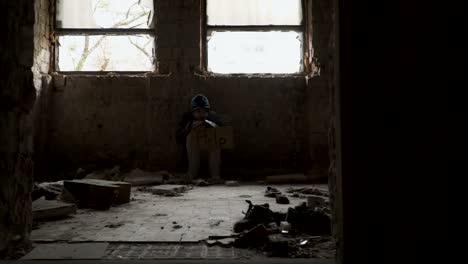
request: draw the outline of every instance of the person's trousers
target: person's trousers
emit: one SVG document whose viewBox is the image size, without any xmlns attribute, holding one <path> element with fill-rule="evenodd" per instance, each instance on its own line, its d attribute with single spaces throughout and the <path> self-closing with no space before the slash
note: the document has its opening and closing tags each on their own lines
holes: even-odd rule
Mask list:
<svg viewBox="0 0 468 264">
<path fill-rule="evenodd" d="M 192 180 L 198 178 L 199 174 L 200 167 L 201 157 L 205 151 L 208 155 L 208 157 L 210 172 L 210 178 L 220 179 L 221 154 L 221 150 L 219 148 L 212 150 L 202 150 L 198 148 L 196 144 L 192 144 L 190 133 L 187 137 L 186 145 L 189 167 L 187 175 L 188 179 L 186 180 Z"/>
</svg>

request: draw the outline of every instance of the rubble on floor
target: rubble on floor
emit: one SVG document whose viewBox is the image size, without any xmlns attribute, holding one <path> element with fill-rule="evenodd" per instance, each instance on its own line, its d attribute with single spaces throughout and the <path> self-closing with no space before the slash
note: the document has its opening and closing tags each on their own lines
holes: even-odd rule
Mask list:
<svg viewBox="0 0 468 264">
<path fill-rule="evenodd" d="M 315 241 L 331 235 L 331 218 L 328 209 L 324 203 L 314 203 L 312 208 L 304 202 L 297 206 L 288 208 L 288 212 L 285 214 L 271 211 L 268 204 L 254 205 L 251 201 L 246 200 L 249 206 L 247 211 L 243 219 L 235 223 L 233 228 L 237 235 L 233 245 L 240 248 L 257 248 L 262 250 L 270 256 L 281 257 L 311 257 L 316 256 L 317 252 Z M 276 193 L 276 189 L 268 187 L 267 192 L 272 193 Z M 279 194 L 275 197 L 282 197 Z M 329 249 L 333 248 L 331 244 Z"/>
<path fill-rule="evenodd" d="M 268 186 L 266 190 L 265 191 L 265 197 L 273 197 L 275 198 L 277 203 L 280 204 L 289 204 L 289 199 L 284 195 L 277 189 L 273 187 Z"/>
<path fill-rule="evenodd" d="M 62 191 L 63 187 L 63 181 L 58 181 L 56 182 L 46 182 L 38 184 L 36 182 L 34 185 L 32 193 L 32 200 L 34 201 L 44 196 L 46 200 L 55 200 L 59 196 Z"/>
<path fill-rule="evenodd" d="M 258 225 L 239 236 L 234 242 L 234 246 L 237 247 L 241 248 L 258 247 L 263 245 L 268 241 L 268 237 L 271 231 L 267 229 L 264 224 L 260 224 Z"/>
</svg>

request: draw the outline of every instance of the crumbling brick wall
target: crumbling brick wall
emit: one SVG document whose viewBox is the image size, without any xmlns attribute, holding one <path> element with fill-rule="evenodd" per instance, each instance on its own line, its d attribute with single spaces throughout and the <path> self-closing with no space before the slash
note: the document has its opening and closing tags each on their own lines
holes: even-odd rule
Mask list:
<svg viewBox="0 0 468 264">
<path fill-rule="evenodd" d="M 31 71 L 33 64 L 33 40 L 34 8 L 33 1 L 23 0 L 15 1 L 0 1 L 0 22 L 3 34 L 0 43 L 0 258 L 23 253 L 20 251 L 29 245 L 29 235 L 31 228 L 32 217 L 30 196 L 32 188 L 33 171 L 32 152 L 32 123 L 31 112 L 35 99 L 35 91 L 33 83 L 33 75 Z"/>
<path fill-rule="evenodd" d="M 39 101 L 44 107 L 40 118 L 47 117 L 47 121 L 36 136 L 36 156 L 48 158 L 37 164 L 44 167 L 37 169 L 39 180 L 57 180 L 66 177 L 73 177 L 73 172 L 79 167 L 91 169 L 101 166 L 111 167 L 115 165 L 151 167 L 163 169 L 179 169 L 181 150 L 177 148 L 174 131 L 181 114 L 189 109 L 190 97 L 197 93 L 204 93 L 209 97 L 216 112 L 226 115 L 234 128 L 235 149 L 228 153 L 223 160 L 223 168 L 230 170 L 232 175 L 255 175 L 258 168 L 272 173 L 303 172 L 312 166 L 324 178 L 328 167 L 327 140 L 328 96 L 325 77 L 314 79 L 307 85 L 303 77 L 231 76 L 216 77 L 203 75 L 200 70 L 200 1 L 192 0 L 163 1 L 156 0 L 156 52 L 160 75 L 154 76 L 134 76 L 126 75 L 104 76 L 67 76 L 53 75 L 50 85 L 43 87 Z M 71 175 L 63 174 L 67 170 Z"/>
<path fill-rule="evenodd" d="M 311 5 L 312 23 L 311 34 L 314 62 L 320 73 L 307 81 L 306 99 L 307 119 L 308 117 L 307 128 L 308 133 L 307 144 L 310 158 L 309 162 L 312 173 L 325 177 L 330 163 L 328 137 L 329 122 L 331 111 L 330 96 L 332 77 L 333 64 L 332 63 L 334 52 L 332 45 L 333 23 L 332 17 L 333 13 L 332 0 L 312 0 Z"/>
</svg>

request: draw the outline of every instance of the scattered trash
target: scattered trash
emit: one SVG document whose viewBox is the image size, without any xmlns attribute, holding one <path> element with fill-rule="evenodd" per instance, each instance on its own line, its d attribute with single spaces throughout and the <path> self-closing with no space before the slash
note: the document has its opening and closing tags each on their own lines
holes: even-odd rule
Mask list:
<svg viewBox="0 0 468 264">
<path fill-rule="evenodd" d="M 236 181 L 226 181 L 225 184 L 227 186 L 239 186 L 239 183 Z"/>
<path fill-rule="evenodd" d="M 174 225 L 178 223 L 175 221 L 173 221 L 172 224 L 174 224 Z"/>
<path fill-rule="evenodd" d="M 282 195 L 277 195 L 276 198 L 276 202 L 279 204 L 289 204 L 289 200 L 286 196 Z"/>
<path fill-rule="evenodd" d="M 331 236 L 331 220 L 329 214 L 325 213 L 329 210 L 327 207 L 316 207 L 313 209 L 307 206 L 305 202 L 293 208 L 289 207 L 287 213 L 270 211 L 268 204 L 258 205 L 254 205 L 251 201 L 246 200 L 249 206 L 244 218 L 240 221 L 236 222 L 234 226 L 234 232 L 239 233 L 233 244 L 235 247 L 244 248 L 255 248 L 263 250 L 269 257 L 289 257 L 293 258 L 300 257 L 308 258 L 313 257 L 328 258 L 332 258 L 334 253 L 333 243 L 329 239 L 322 236 Z M 322 246 L 326 252 L 321 255 L 319 253 L 318 245 Z M 271 193 L 276 193 L 276 189 L 269 187 L 266 192 Z"/>
<path fill-rule="evenodd" d="M 261 205 L 253 205 L 250 200 L 245 200 L 249 205 L 247 212 L 241 212 L 245 214 L 244 219 L 237 221 L 234 225 L 234 232 L 238 233 L 252 228 L 259 224 L 268 224 L 274 221 L 273 212 L 269 209 L 269 205 L 268 203 Z"/>
<path fill-rule="evenodd" d="M 318 210 L 307 207 L 305 202 L 300 205 L 293 208 L 288 208 L 286 220 L 288 222 L 297 230 L 311 235 L 327 235 L 331 234 L 331 220 L 330 216 L 322 210 Z"/>
<path fill-rule="evenodd" d="M 240 248 L 257 247 L 262 245 L 268 240 L 268 236 L 271 232 L 262 224 L 258 225 L 252 229 L 244 233 L 233 242 L 235 246 Z"/>
<path fill-rule="evenodd" d="M 270 223 L 268 225 L 268 229 L 273 233 L 280 233 L 280 230 L 278 226 L 275 222 Z"/>
<path fill-rule="evenodd" d="M 174 224 L 173 229 L 179 229 L 183 227 L 180 225 L 175 225 Z"/>
<path fill-rule="evenodd" d="M 295 243 L 294 239 L 288 238 L 280 234 L 273 234 L 268 236 L 268 240 L 265 245 L 264 250 L 265 251 L 269 253 L 267 254 L 271 257 L 290 257 L 290 253 L 295 251 Z"/>
<path fill-rule="evenodd" d="M 281 233 L 289 233 L 290 229 L 291 231 L 291 227 L 290 223 L 289 223 L 285 221 L 284 221 L 280 223 L 280 229 Z"/>
</svg>

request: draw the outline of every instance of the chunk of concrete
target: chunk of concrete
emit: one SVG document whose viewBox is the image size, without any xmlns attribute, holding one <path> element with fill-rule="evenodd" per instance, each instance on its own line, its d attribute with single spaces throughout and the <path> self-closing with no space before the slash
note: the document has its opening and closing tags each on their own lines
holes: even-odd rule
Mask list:
<svg viewBox="0 0 468 264">
<path fill-rule="evenodd" d="M 94 179 L 89 179 L 88 182 L 93 182 L 97 183 L 110 184 L 118 186 L 118 192 L 115 199 L 114 203 L 117 204 L 121 204 L 128 203 L 130 202 L 131 190 L 131 184 L 127 182 L 115 181 L 110 181 Z"/>
<path fill-rule="evenodd" d="M 77 204 L 79 208 L 90 208 L 100 210 L 105 210 L 109 209 L 116 200 L 119 193 L 119 186 L 107 181 L 102 180 L 86 179 L 77 179 L 71 180 L 64 181 L 64 188 L 68 193 L 72 195 Z"/>
<path fill-rule="evenodd" d="M 40 220 L 44 219 L 70 215 L 76 213 L 76 205 L 74 204 L 65 203 L 60 201 L 54 200 L 47 200 L 42 198 L 32 202 L 32 212 L 34 220 Z"/>
</svg>

